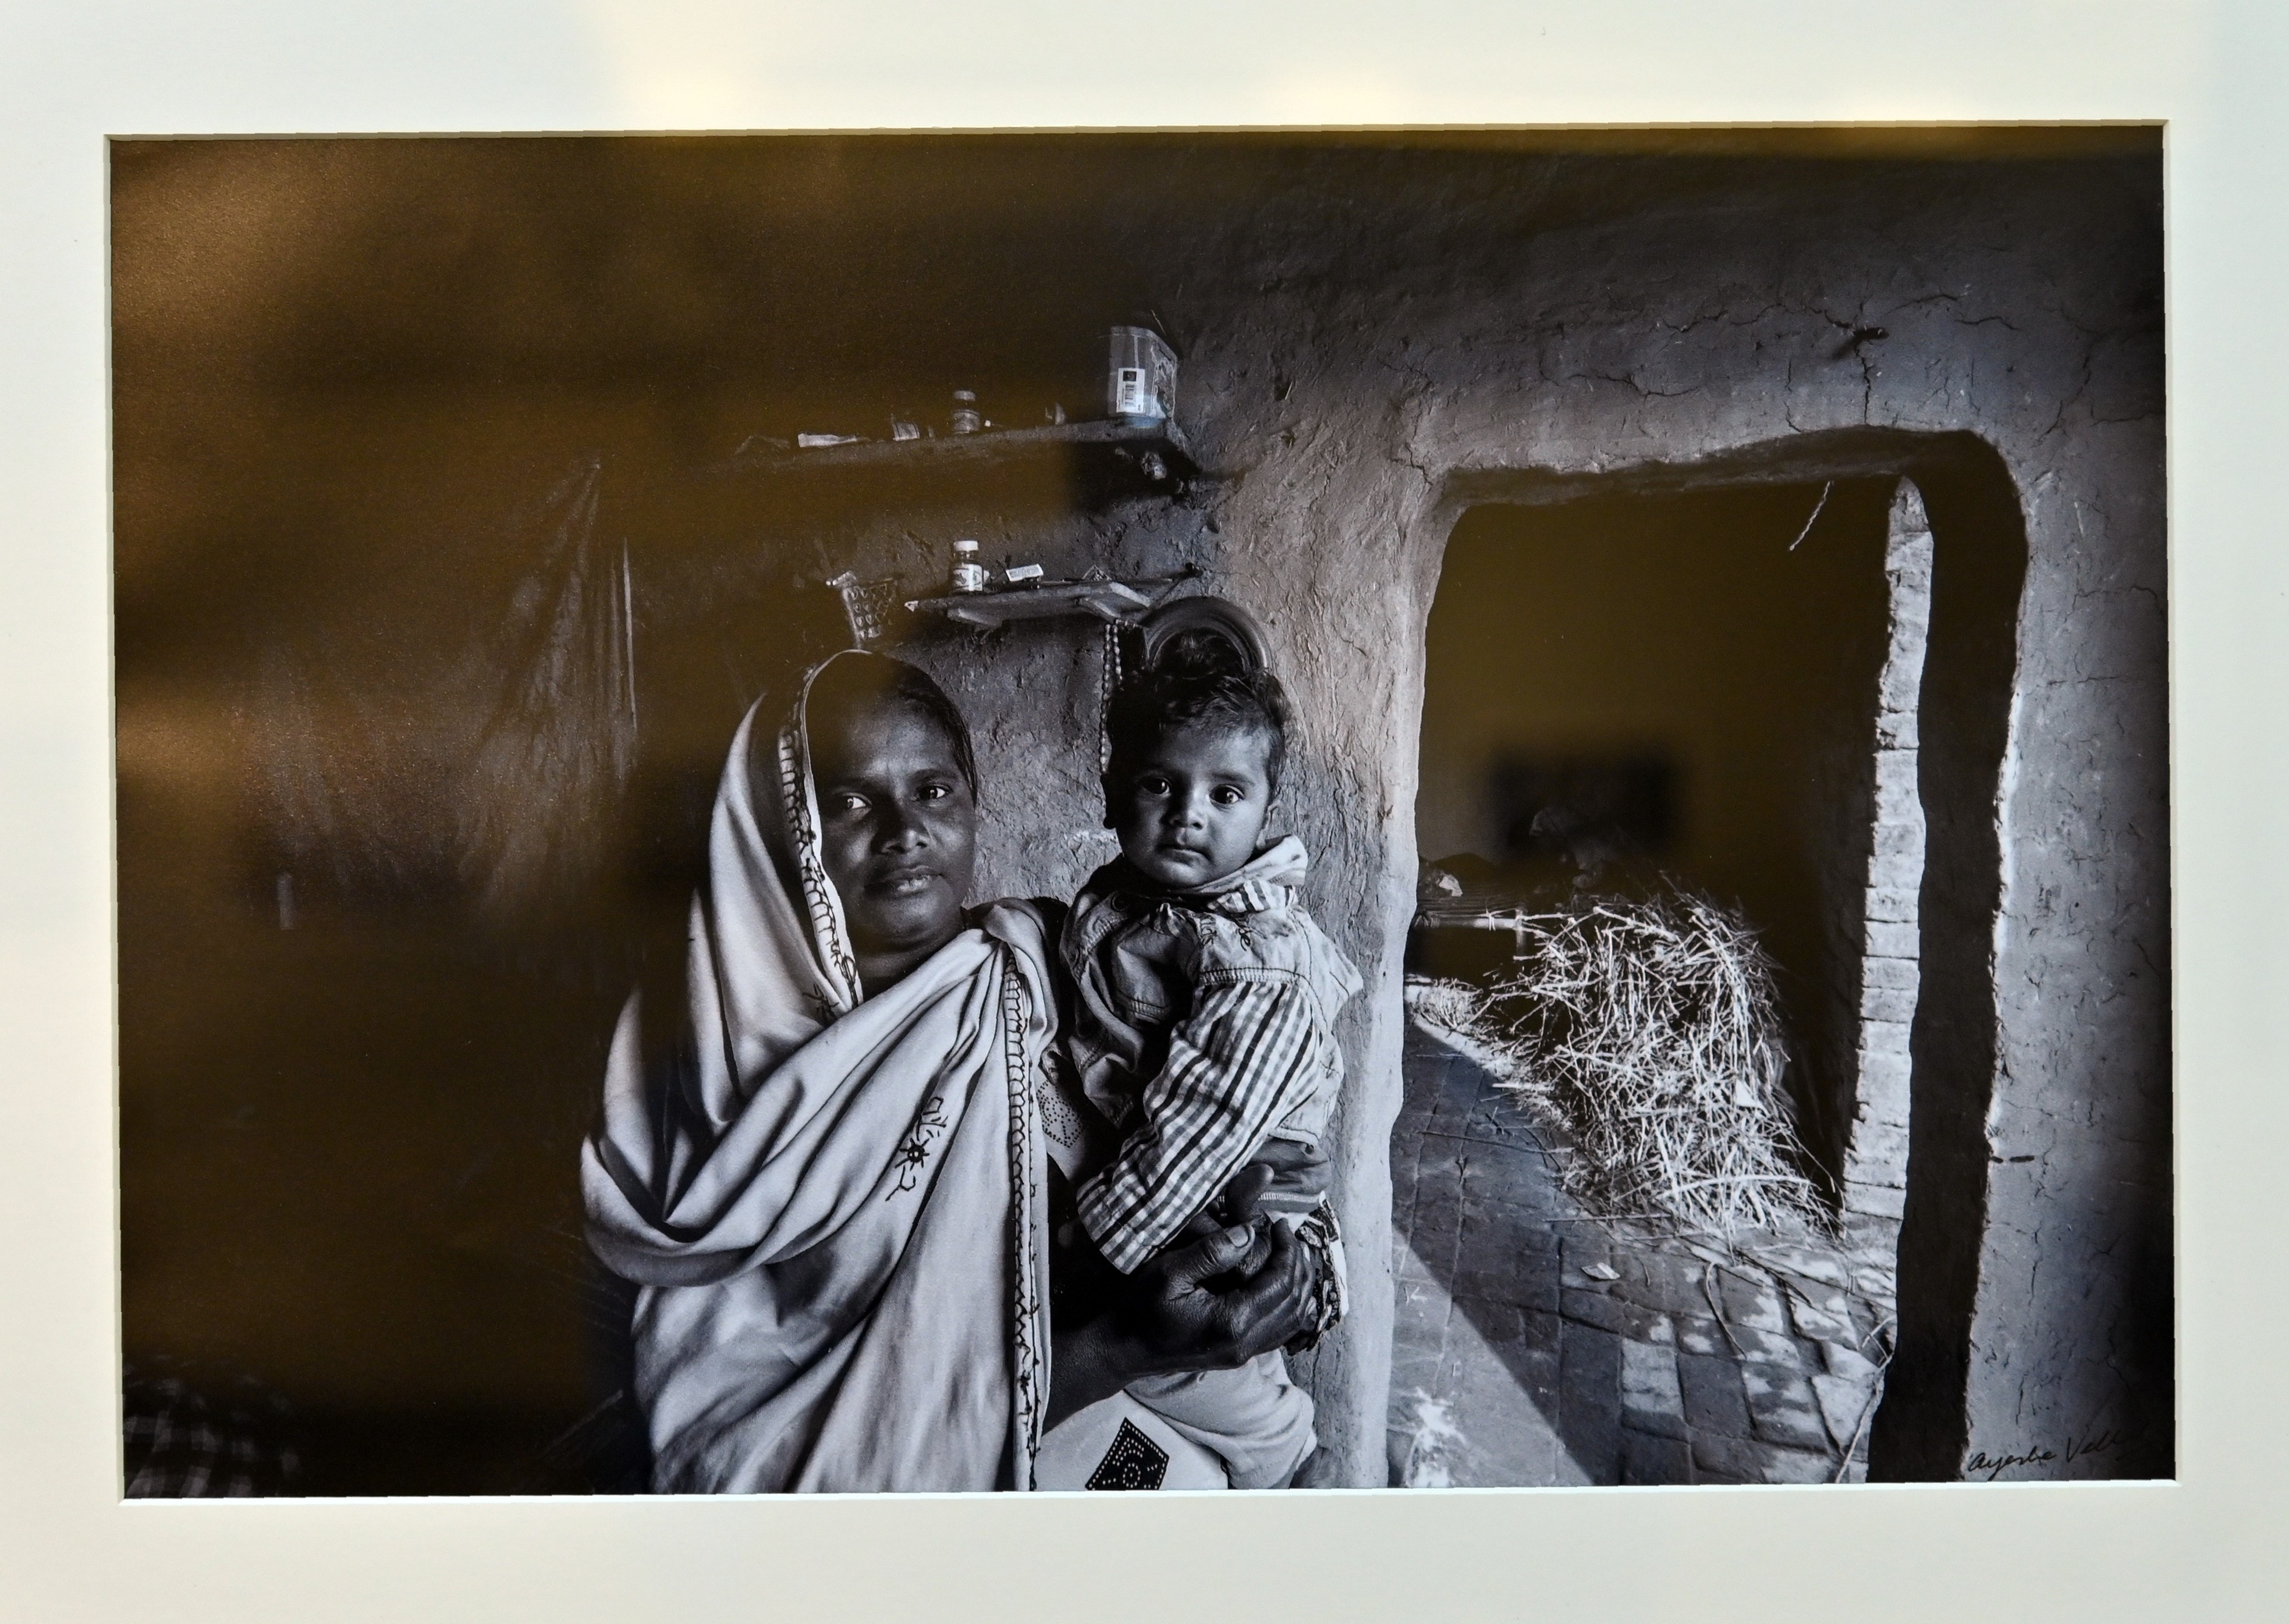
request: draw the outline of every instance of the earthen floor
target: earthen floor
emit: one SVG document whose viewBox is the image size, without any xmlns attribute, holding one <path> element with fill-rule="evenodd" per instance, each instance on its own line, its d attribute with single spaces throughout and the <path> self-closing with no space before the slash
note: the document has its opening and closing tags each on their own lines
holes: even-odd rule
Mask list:
<svg viewBox="0 0 2289 1624">
<path fill-rule="evenodd" d="M 1885 1303 L 1854 1290 L 1846 1258 L 1815 1238 L 1743 1237 L 1732 1247 L 1591 1218 L 1563 1190 L 1543 1135 L 1487 1069 L 1447 1035 L 1410 1022 L 1406 1049 L 1406 1102 L 1393 1131 L 1394 1257 L 1398 1298 L 1389 1435 L 1392 1485 L 1410 1487 L 1852 1482 L 1865 1478 L 1867 1438 L 1889 1336 Z"/>
</svg>

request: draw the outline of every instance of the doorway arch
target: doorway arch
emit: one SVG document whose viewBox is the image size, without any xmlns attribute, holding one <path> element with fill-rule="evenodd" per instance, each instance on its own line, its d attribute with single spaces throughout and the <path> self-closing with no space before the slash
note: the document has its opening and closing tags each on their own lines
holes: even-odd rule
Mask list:
<svg viewBox="0 0 2289 1624">
<path fill-rule="evenodd" d="M 1931 535 L 1929 620 L 1914 713 L 1918 741 L 1914 782 L 1925 831 L 1913 933 L 1918 987 L 1908 1036 L 1906 1170 L 1897 1213 L 1897 1334 L 1882 1399 L 1870 1428 L 1869 1475 L 1872 1480 L 1950 1480 L 1959 1476 L 1967 1442 L 1971 1332 L 1986 1223 L 1989 1156 L 1986 1126 L 2002 1052 L 1993 959 L 2005 883 L 1999 815 L 2017 676 L 2020 602 L 2027 569 L 2027 529 L 2016 487 L 1996 450 L 1971 434 L 1859 429 L 1791 437 L 1688 461 L 1655 463 L 1586 473 L 1527 468 L 1458 470 L 1444 482 L 1431 521 L 1441 554 L 1471 509 L 1490 506 L 1549 507 L 1588 500 L 1672 498 L 1750 487 L 1883 482 L 1912 487 L 1920 498 Z"/>
</svg>

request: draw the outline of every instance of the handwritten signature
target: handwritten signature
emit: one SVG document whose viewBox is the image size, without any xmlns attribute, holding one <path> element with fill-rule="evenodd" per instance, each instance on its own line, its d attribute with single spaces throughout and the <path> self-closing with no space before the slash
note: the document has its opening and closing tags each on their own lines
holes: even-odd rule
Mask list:
<svg viewBox="0 0 2289 1624">
<path fill-rule="evenodd" d="M 2076 1460 L 2113 1451 L 2124 1441 L 2116 1430 L 2108 1429 L 2089 1438 L 2078 1440 L 2070 1434 L 2066 1440 L 2063 1453 L 2041 1445 L 2025 1452 L 1992 1456 L 1983 1450 L 1974 1453 L 1964 1467 L 1966 1477 L 1984 1472 L 1986 1481 L 1994 1482 L 2002 1471 L 2016 1467 L 2054 1463 L 2069 1464 Z"/>
</svg>

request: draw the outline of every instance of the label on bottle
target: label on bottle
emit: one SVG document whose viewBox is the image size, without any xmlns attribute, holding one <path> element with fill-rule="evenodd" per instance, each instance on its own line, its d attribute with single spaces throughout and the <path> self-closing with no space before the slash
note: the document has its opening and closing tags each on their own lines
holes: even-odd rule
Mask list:
<svg viewBox="0 0 2289 1624">
<path fill-rule="evenodd" d="M 1116 414 L 1124 416 L 1156 414 L 1146 372 L 1144 369 L 1132 367 L 1119 369 L 1115 379 L 1114 408 Z"/>
</svg>

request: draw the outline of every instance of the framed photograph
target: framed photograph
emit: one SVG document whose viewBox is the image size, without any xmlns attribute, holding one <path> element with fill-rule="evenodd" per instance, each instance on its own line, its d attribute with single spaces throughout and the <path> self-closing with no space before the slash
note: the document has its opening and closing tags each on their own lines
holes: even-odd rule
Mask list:
<svg viewBox="0 0 2289 1624">
<path fill-rule="evenodd" d="M 1770 1562 L 1844 1583 L 1925 1544 L 1949 1560 L 1868 1606 L 2245 1611 L 2278 1583 L 2221 1442 L 2272 1401 L 2235 1386 L 2223 1277 L 2260 1279 L 2256 1043 L 2271 871 L 2253 702 L 2275 575 L 2230 470 L 2266 419 L 2227 330 L 2254 251 L 2226 194 L 2279 168 L 2277 131 L 2212 72 L 2243 20 L 2196 29 L 2128 9 L 2120 39 L 2037 83 L 1975 76 L 1961 107 L 1915 100 L 1934 22 L 1868 83 L 1934 123 L 1840 119 L 1752 63 L 1721 98 L 1670 86 L 1702 18 L 1622 84 L 1610 24 L 1486 24 L 1535 88 L 1514 92 L 1420 42 L 1249 80 L 1106 69 L 1093 103 L 1059 77 L 1065 44 L 948 56 L 1020 74 L 900 102 L 817 34 L 807 78 L 741 20 L 712 50 L 567 14 L 525 88 L 449 76 L 408 105 L 395 75 L 264 76 L 235 105 L 150 99 L 162 62 L 58 47 L 87 91 L 37 135 L 69 171 L 20 195 L 50 238 L 9 338 L 56 386 L 12 448 L 49 542 L 22 553 L 18 1000 L 26 1027 L 20 1302 L 53 1305 L 14 1356 L 28 1596 L 79 1612 L 514 1616 L 770 1604 L 799 1616 L 981 1615 L 1024 1595 L 1139 1618 L 1204 1595 L 1344 1616 L 1768 1608 Z M 514 23 L 482 12 L 419 50 L 458 63 Z"/>
</svg>

